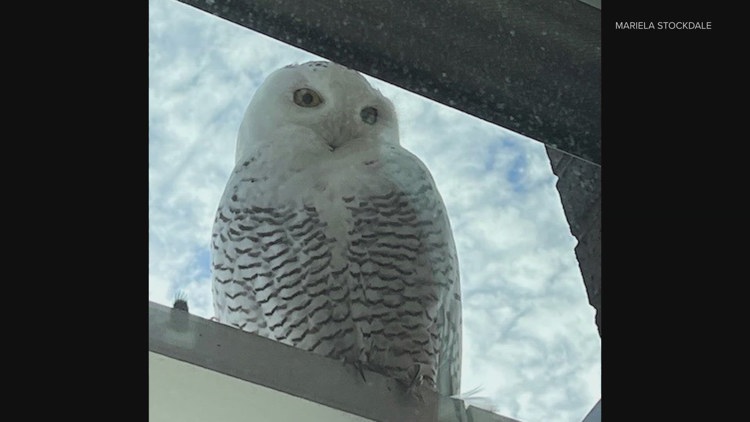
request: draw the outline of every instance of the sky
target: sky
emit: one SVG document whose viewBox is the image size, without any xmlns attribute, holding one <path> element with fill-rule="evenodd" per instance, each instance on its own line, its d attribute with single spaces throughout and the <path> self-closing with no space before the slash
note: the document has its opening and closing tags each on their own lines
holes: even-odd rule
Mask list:
<svg viewBox="0 0 750 422">
<path fill-rule="evenodd" d="M 542 144 L 471 116 L 365 75 L 372 85 L 393 101 L 399 117 L 401 145 L 418 156 L 429 167 L 448 210 L 458 253 L 463 303 L 463 340 L 462 391 L 486 398 L 484 407 L 524 422 L 580 422 L 601 397 L 601 344 L 574 251 L 576 240 L 570 233 L 555 185 L 556 180 Z M 207 318 L 212 316 L 209 243 L 215 211 L 234 163 L 235 140 L 241 119 L 253 93 L 269 73 L 283 66 L 321 58 L 173 0 L 149 0 L 149 300 L 171 307 L 176 291 L 187 293 L 191 313 Z"/>
</svg>

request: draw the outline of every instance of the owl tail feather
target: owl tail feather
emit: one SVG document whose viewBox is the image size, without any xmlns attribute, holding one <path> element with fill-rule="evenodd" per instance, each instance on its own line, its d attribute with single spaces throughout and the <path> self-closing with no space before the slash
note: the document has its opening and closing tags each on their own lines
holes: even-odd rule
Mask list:
<svg viewBox="0 0 750 422">
<path fill-rule="evenodd" d="M 492 412 L 496 412 L 497 409 L 495 404 L 490 397 L 482 396 L 477 395 L 484 389 L 480 386 L 466 392 L 458 394 L 452 397 L 463 401 L 466 406 L 472 405 L 478 408 L 486 410 Z"/>
</svg>

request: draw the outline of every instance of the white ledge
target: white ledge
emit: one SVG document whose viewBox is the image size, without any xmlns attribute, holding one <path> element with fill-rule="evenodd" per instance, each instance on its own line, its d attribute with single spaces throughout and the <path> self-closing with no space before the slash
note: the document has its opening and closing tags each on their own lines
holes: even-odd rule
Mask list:
<svg viewBox="0 0 750 422">
<path fill-rule="evenodd" d="M 289 346 L 181 311 L 149 302 L 149 420 L 153 422 L 166 421 L 207 421 L 227 422 L 255 420 L 272 421 L 328 421 L 501 422 L 518 422 L 471 406 L 466 408 L 462 400 L 443 397 L 426 388 L 420 388 L 421 401 L 406 393 L 405 388 L 395 381 L 376 373 L 364 370 L 364 379 L 353 366 Z"/>
</svg>

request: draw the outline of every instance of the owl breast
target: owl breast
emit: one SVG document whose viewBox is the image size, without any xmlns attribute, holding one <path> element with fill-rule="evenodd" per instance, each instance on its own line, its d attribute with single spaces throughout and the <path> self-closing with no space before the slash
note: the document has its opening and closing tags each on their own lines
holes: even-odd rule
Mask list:
<svg viewBox="0 0 750 422">
<path fill-rule="evenodd" d="M 418 379 L 437 389 L 440 357 L 457 359 L 458 351 L 447 349 L 447 319 L 453 321 L 452 330 L 460 332 L 460 307 L 457 302 L 458 276 L 453 243 L 443 205 L 431 179 L 420 165 L 403 166 L 382 156 L 376 159 L 368 156 L 333 171 L 311 170 L 306 174 L 277 179 L 250 161 L 239 163 L 228 184 L 216 216 L 212 241 L 214 281 L 213 288 L 216 316 L 223 322 L 286 344 L 333 358 L 354 362 L 409 384 Z M 279 194 L 287 183 L 302 183 L 303 178 L 308 185 L 293 197 Z M 400 147 L 388 147 L 387 153 L 396 154 Z M 449 384 L 457 390 L 458 382 L 454 379 Z"/>
</svg>

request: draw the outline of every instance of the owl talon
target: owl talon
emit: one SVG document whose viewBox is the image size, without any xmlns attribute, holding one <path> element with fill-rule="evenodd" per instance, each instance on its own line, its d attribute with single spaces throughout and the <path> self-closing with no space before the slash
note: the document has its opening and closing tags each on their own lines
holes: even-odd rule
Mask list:
<svg viewBox="0 0 750 422">
<path fill-rule="evenodd" d="M 406 390 L 408 395 L 412 396 L 421 402 L 424 402 L 422 395 L 419 391 L 419 387 L 423 384 L 423 378 L 421 375 L 421 365 L 417 364 L 413 366 L 414 370 L 414 374 L 411 380 L 408 384 Z"/>
<path fill-rule="evenodd" d="M 422 377 L 420 376 L 421 370 L 421 366 L 417 364 L 415 366 L 414 364 L 415 372 L 415 373 L 409 385 L 409 389 L 410 388 L 418 387 L 422 382 Z"/>
<path fill-rule="evenodd" d="M 350 361 L 349 359 L 345 358 L 341 358 L 340 360 L 345 364 L 351 364 L 355 369 L 365 383 L 367 382 L 367 380 L 364 373 L 364 364 L 360 361 Z"/>
<path fill-rule="evenodd" d="M 366 384 L 367 380 L 364 373 L 364 366 L 361 361 L 356 361 L 354 364 L 355 367 L 359 373 L 362 379 Z"/>
</svg>

